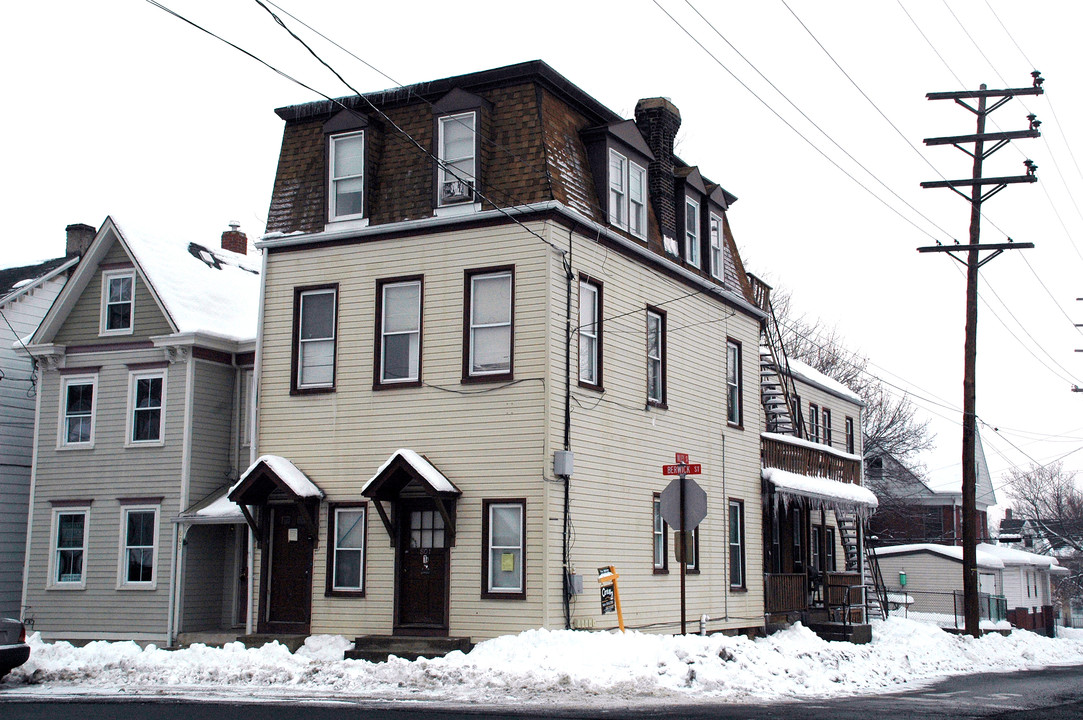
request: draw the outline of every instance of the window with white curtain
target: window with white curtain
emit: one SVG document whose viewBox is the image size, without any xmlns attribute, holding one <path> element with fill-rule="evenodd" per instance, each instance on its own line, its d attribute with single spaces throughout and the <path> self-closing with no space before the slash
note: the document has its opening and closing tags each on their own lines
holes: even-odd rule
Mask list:
<svg viewBox="0 0 1083 720">
<path fill-rule="evenodd" d="M 468 334 L 467 361 L 465 376 L 469 378 L 510 375 L 512 371 L 512 328 L 513 274 L 511 270 L 503 270 L 496 272 L 474 272 L 468 275 Z"/>
</svg>

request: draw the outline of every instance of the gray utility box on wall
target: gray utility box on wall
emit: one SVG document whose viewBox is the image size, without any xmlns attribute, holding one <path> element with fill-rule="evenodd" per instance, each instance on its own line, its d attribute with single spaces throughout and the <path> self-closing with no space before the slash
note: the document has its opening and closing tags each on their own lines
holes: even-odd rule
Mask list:
<svg viewBox="0 0 1083 720">
<path fill-rule="evenodd" d="M 571 476 L 574 471 L 574 455 L 573 451 L 559 450 L 554 452 L 554 474 L 561 477 Z"/>
</svg>

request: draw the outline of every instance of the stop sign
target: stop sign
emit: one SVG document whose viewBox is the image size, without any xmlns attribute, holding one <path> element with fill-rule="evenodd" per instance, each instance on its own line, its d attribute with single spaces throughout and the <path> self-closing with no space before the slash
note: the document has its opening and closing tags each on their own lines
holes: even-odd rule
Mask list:
<svg viewBox="0 0 1083 720">
<path fill-rule="evenodd" d="M 684 530 L 689 531 L 695 528 L 707 515 L 707 496 L 705 491 L 690 477 L 679 478 L 673 480 L 660 495 L 660 511 L 663 518 L 671 528 L 680 530 L 681 512 L 680 496 L 681 492 L 681 482 L 685 483 Z"/>
</svg>

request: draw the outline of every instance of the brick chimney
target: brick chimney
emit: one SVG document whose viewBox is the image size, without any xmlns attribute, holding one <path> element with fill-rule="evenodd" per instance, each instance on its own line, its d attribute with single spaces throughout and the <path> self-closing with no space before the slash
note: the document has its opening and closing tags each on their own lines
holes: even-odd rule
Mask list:
<svg viewBox="0 0 1083 720">
<path fill-rule="evenodd" d="M 1006 508 L 1005 511 L 1004 519 L 1007 520 L 1012 520 L 1012 509 L 1010 508 Z"/>
<path fill-rule="evenodd" d="M 247 238 L 245 233 L 239 231 L 240 224 L 234 221 L 229 224 L 230 230 L 223 232 L 221 239 L 221 245 L 222 249 L 243 255 L 247 253 Z"/>
<path fill-rule="evenodd" d="M 78 255 L 83 256 L 96 235 L 96 229 L 89 225 L 80 223 L 77 223 L 66 226 L 66 256 Z"/>
<path fill-rule="evenodd" d="M 666 97 L 639 99 L 635 109 L 635 119 L 637 127 L 651 150 L 655 159 L 649 163 L 648 174 L 649 195 L 663 236 L 676 239 L 677 213 L 673 174 L 674 168 L 674 140 L 681 123 L 681 117 L 678 108 Z"/>
</svg>

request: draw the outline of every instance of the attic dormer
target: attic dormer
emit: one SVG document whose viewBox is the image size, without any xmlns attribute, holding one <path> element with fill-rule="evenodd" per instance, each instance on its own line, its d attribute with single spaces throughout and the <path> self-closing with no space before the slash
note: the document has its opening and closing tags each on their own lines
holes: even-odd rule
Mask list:
<svg viewBox="0 0 1083 720">
<path fill-rule="evenodd" d="M 626 232 L 638 239 L 646 241 L 648 225 L 648 166 L 655 157 L 632 121 L 625 120 L 587 129 L 581 133 L 601 207 L 610 225 Z"/>
<path fill-rule="evenodd" d="M 440 162 L 434 165 L 433 190 L 433 206 L 437 215 L 455 214 L 480 208 L 479 190 L 484 194 L 484 177 L 489 165 L 485 146 L 479 139 L 490 135 L 493 106 L 488 100 L 459 88 L 454 88 L 432 104 L 433 122 L 434 154 Z"/>
</svg>

